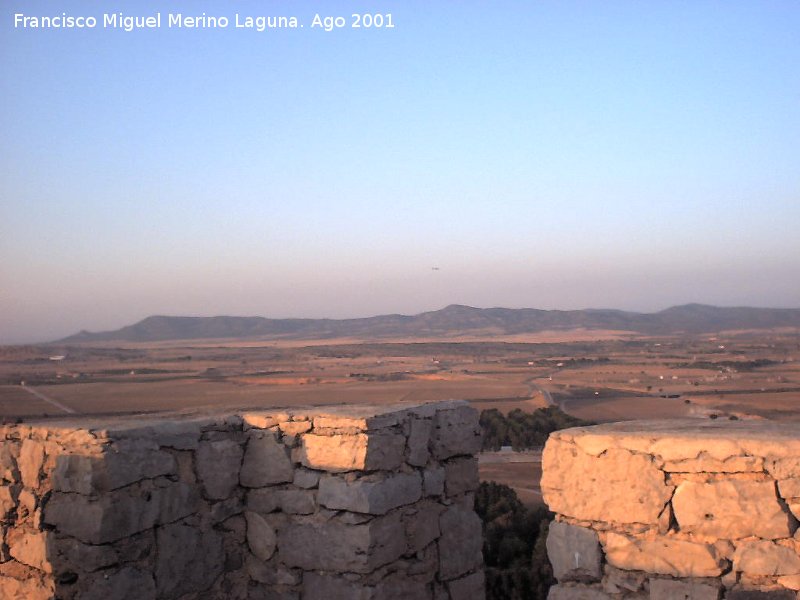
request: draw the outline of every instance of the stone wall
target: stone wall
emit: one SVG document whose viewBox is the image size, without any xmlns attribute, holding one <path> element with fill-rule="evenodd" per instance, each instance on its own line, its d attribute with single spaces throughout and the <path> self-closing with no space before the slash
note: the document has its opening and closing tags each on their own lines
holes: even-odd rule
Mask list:
<svg viewBox="0 0 800 600">
<path fill-rule="evenodd" d="M 476 453 L 481 446 L 477 412 L 461 401 L 414 406 L 255 412 L 217 416 L 190 415 L 131 419 L 48 421 L 0 428 L 0 597 L 7 599 L 150 599 L 154 598 L 358 600 L 379 599 L 465 600 L 483 597 L 481 522 L 473 510 L 473 495 L 478 483 Z"/>
<path fill-rule="evenodd" d="M 559 584 L 551 589 L 549 600 L 612 599 L 699 600 L 800 599 L 800 534 L 797 520 L 800 516 L 800 426 L 762 421 L 681 421 L 640 421 L 565 430 L 551 435 L 544 451 L 542 489 L 545 500 L 556 516 L 547 541 L 548 553 Z"/>
</svg>

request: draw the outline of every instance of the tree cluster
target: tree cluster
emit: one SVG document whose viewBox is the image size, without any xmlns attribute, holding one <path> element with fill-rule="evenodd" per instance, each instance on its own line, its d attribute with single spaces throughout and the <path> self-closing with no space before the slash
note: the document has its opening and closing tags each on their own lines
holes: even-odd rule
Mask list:
<svg viewBox="0 0 800 600">
<path fill-rule="evenodd" d="M 551 406 L 528 413 L 518 409 L 510 411 L 506 417 L 497 409 L 482 410 L 480 417 L 480 422 L 483 432 L 483 451 L 496 451 L 505 446 L 510 446 L 516 451 L 539 448 L 543 447 L 548 435 L 554 431 L 570 427 L 588 425 L 589 423 L 568 415 L 555 406 Z"/>
<path fill-rule="evenodd" d="M 523 505 L 512 488 L 493 482 L 482 482 L 476 494 L 475 508 L 483 523 L 484 546 L 483 551 L 486 568 L 486 600 L 545 600 L 550 586 L 555 583 L 547 556 L 545 543 L 552 514 L 543 506 L 529 508 Z"/>
</svg>

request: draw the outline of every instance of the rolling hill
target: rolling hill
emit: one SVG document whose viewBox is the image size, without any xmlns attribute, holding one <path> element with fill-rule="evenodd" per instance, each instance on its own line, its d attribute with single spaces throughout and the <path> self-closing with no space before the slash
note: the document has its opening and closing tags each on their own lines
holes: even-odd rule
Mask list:
<svg viewBox="0 0 800 600">
<path fill-rule="evenodd" d="M 212 317 L 152 316 L 118 330 L 94 333 L 86 331 L 61 339 L 58 343 L 100 342 L 111 341 L 152 342 L 169 340 L 216 339 L 315 339 L 346 337 L 380 338 L 397 337 L 444 337 L 462 334 L 491 333 L 501 335 L 532 333 L 548 330 L 594 329 L 619 330 L 646 334 L 705 333 L 736 329 L 760 329 L 780 327 L 800 327 L 800 309 L 782 309 L 739 307 L 719 307 L 697 304 L 688 304 L 653 313 L 641 313 L 607 309 L 555 310 L 492 308 L 483 309 L 460 305 L 452 305 L 440 310 L 410 316 L 397 314 L 351 319 L 273 319 L 261 317 L 216 316 Z"/>
</svg>

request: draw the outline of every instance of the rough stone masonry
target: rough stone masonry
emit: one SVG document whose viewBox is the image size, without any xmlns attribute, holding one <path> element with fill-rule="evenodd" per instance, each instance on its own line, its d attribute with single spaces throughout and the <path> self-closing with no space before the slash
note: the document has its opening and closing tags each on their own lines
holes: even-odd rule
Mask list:
<svg viewBox="0 0 800 600">
<path fill-rule="evenodd" d="M 545 501 L 556 515 L 547 540 L 548 552 L 558 584 L 550 590 L 549 600 L 651 599 L 656 600 L 775 600 L 800 598 L 800 425 L 763 421 L 638 421 L 564 430 L 551 435 L 544 450 L 542 488 Z"/>
<path fill-rule="evenodd" d="M 481 523 L 473 509 L 480 435 L 477 412 L 462 401 L 388 407 L 350 407 L 211 415 L 45 421 L 0 427 L 0 597 L 6 600 L 69 599 L 197 599 L 366 600 L 372 599 L 469 600 L 484 598 Z"/>
</svg>

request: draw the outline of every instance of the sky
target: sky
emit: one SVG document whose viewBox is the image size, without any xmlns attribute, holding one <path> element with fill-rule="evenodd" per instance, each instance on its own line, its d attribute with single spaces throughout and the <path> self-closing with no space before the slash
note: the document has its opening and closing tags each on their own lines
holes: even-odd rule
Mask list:
<svg viewBox="0 0 800 600">
<path fill-rule="evenodd" d="M 558 309 L 613 308 L 650 312 L 689 302 L 800 308 L 800 4 L 794 0 L 544 1 L 250 1 L 5 0 L 0 7 L 0 344 L 48 341 L 79 331 L 115 329 L 154 314 L 290 317 L 351 317 L 434 310 L 450 304 Z M 95 29 L 16 29 L 14 14 L 96 16 Z M 142 16 L 162 14 L 162 28 L 130 31 L 102 28 L 103 13 Z M 236 15 L 295 16 L 303 28 L 257 30 L 234 27 Z M 226 29 L 167 28 L 169 13 L 229 17 Z M 392 28 L 351 28 L 351 13 L 391 14 Z M 344 16 L 345 26 L 329 31 L 312 27 L 314 16 Z"/>
</svg>

